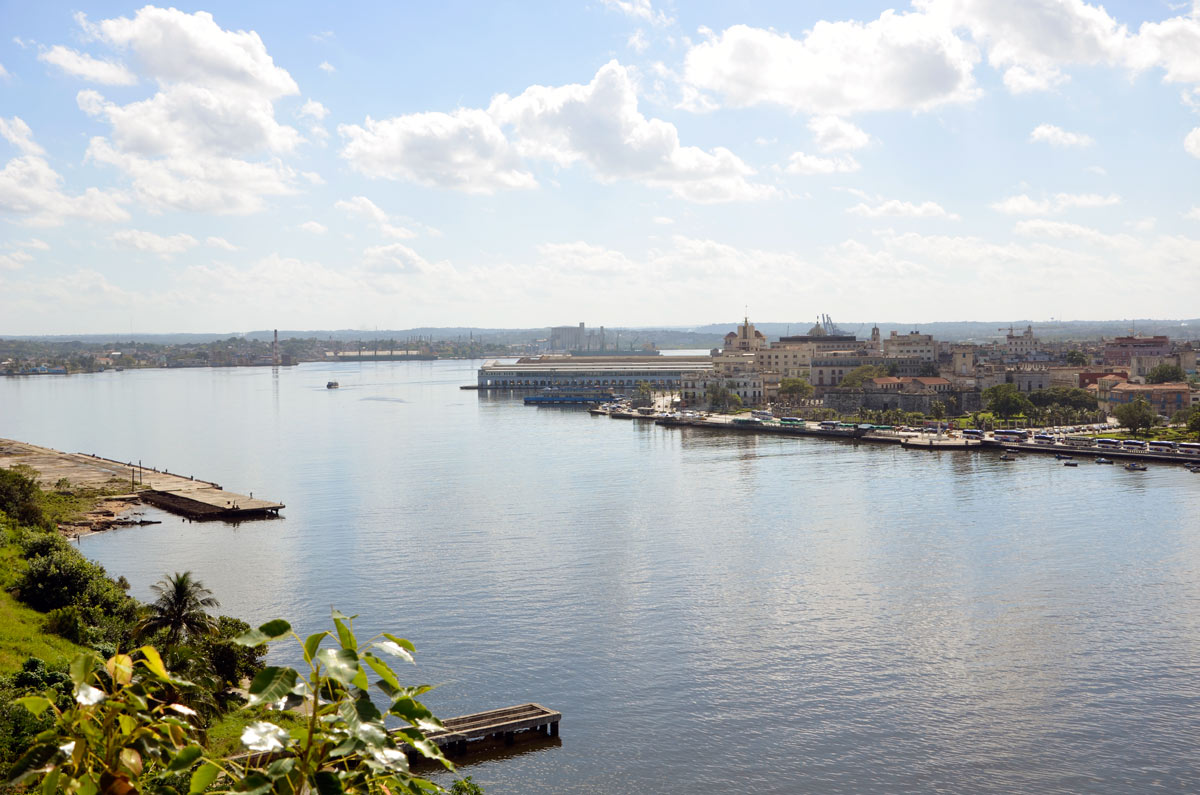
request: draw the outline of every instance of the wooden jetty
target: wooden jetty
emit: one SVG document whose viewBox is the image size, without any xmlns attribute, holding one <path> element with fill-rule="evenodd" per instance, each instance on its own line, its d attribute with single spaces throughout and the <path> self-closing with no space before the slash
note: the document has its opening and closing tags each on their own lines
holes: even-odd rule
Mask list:
<svg viewBox="0 0 1200 795">
<path fill-rule="evenodd" d="M 71 486 L 98 489 L 128 489 L 145 502 L 189 519 L 237 521 L 277 517 L 284 504 L 223 490 L 218 484 L 132 463 L 120 462 L 90 454 L 67 453 L 22 442 L 0 439 L 0 469 L 23 464 L 36 471 L 44 488 L 52 488 L 64 478 Z"/>
<path fill-rule="evenodd" d="M 560 712 L 554 711 L 536 703 L 529 703 L 452 718 L 443 721 L 444 730 L 426 733 L 426 737 L 441 748 L 446 755 L 459 755 L 470 750 L 470 746 L 478 742 L 482 745 L 488 740 L 509 745 L 514 743 L 518 733 L 555 737 L 559 735 Z"/>
</svg>

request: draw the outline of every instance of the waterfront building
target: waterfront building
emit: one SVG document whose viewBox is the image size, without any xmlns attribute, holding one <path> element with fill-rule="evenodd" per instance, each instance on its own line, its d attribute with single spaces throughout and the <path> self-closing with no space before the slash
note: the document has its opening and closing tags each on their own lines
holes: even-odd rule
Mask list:
<svg viewBox="0 0 1200 795">
<path fill-rule="evenodd" d="M 715 384 L 721 385 L 738 395 L 744 406 L 754 406 L 763 404 L 767 399 L 767 389 L 763 374 L 752 370 L 722 375 L 711 371 L 693 371 L 684 373 L 679 391 L 684 402 L 692 406 L 704 404 L 707 400 L 707 394 L 709 387 Z M 778 385 L 776 381 L 774 388 L 777 396 Z"/>
<path fill-rule="evenodd" d="M 1190 385 L 1185 382 L 1154 384 L 1143 384 L 1128 382 L 1114 383 L 1104 394 L 1106 399 L 1099 406 L 1110 414 L 1118 406 L 1130 403 L 1140 399 L 1144 400 L 1159 414 L 1171 418 L 1175 413 L 1192 405 L 1192 391 Z M 1107 379 L 1100 379 L 1102 383 Z"/>
<path fill-rule="evenodd" d="M 1033 334 L 1031 324 L 1020 334 L 1015 334 L 1013 327 L 1010 327 L 1006 336 L 1005 348 L 1007 354 L 1010 358 L 1023 359 L 1029 358 L 1039 352 L 1039 341 Z"/>
<path fill-rule="evenodd" d="M 577 326 L 550 327 L 549 350 L 563 352 L 584 349 L 586 344 L 586 332 L 584 323 L 580 322 Z"/>
<path fill-rule="evenodd" d="M 728 333 L 724 339 L 724 352 L 754 352 L 767 347 L 767 339 L 762 333 L 756 330 L 754 326 L 750 324 L 747 317 L 742 325 L 738 326 L 736 330 Z"/>
<path fill-rule="evenodd" d="M 640 382 L 645 381 L 657 390 L 678 390 L 683 380 L 683 373 L 712 371 L 712 360 L 708 357 L 685 356 L 659 357 L 599 357 L 544 356 L 523 358 L 514 363 L 487 362 L 478 370 L 477 383 L 480 389 L 521 389 L 606 387 L 630 393 Z"/>
<path fill-rule="evenodd" d="M 796 377 L 810 378 L 810 365 L 814 358 L 835 353 L 850 355 L 864 349 L 865 344 L 852 335 L 827 333 L 818 323 L 807 335 L 784 336 L 756 353 L 759 370 L 778 372 L 781 377 L 790 378 Z"/>
<path fill-rule="evenodd" d="M 1103 364 L 1108 365 L 1129 366 L 1131 357 L 1135 355 L 1142 356 L 1165 356 L 1171 352 L 1170 339 L 1163 334 L 1150 337 L 1138 337 L 1134 336 L 1118 337 L 1104 343 Z"/>
<path fill-rule="evenodd" d="M 890 358 L 917 358 L 923 361 L 936 362 L 938 353 L 937 345 L 930 334 L 924 334 L 914 331 L 902 336 L 893 330 L 888 338 L 884 339 L 882 343 L 884 355 Z"/>
<path fill-rule="evenodd" d="M 951 364 L 951 369 L 954 376 L 963 377 L 973 377 L 976 364 L 976 358 L 977 346 L 968 344 L 958 344 L 950 346 Z"/>
</svg>

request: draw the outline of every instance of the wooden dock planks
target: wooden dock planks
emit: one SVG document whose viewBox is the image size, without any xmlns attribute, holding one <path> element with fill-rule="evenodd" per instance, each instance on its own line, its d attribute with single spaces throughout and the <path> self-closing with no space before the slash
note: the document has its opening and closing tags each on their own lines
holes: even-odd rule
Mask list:
<svg viewBox="0 0 1200 795">
<path fill-rule="evenodd" d="M 537 703 L 529 703 L 452 718 L 443 721 L 444 731 L 427 733 L 426 737 L 447 752 L 461 752 L 467 749 L 467 742 L 494 738 L 501 739 L 506 743 L 512 743 L 515 732 L 528 731 L 558 737 L 561 712 L 551 710 Z"/>
</svg>

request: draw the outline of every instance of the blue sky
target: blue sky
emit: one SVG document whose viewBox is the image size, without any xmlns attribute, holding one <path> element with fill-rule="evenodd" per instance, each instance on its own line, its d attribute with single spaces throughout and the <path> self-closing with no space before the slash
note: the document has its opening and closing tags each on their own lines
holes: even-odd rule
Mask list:
<svg viewBox="0 0 1200 795">
<path fill-rule="evenodd" d="M 825 312 L 846 320 L 1069 319 L 1196 316 L 1200 297 L 1200 8 L 1147 0 L 1094 6 L 1077 0 L 917 0 L 907 7 L 868 2 L 662 3 L 655 0 L 594 0 L 588 2 L 389 4 L 216 3 L 178 7 L 0 2 L 0 334 L 209 331 L 267 328 L 397 328 L 428 325 L 691 325 L 739 317 L 794 322 Z"/>
</svg>

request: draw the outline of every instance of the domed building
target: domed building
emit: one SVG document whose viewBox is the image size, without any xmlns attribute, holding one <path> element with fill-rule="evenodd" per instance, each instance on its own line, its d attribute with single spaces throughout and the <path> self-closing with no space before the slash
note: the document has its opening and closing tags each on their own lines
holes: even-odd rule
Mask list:
<svg viewBox="0 0 1200 795">
<path fill-rule="evenodd" d="M 724 339 L 724 351 L 729 352 L 735 351 L 746 352 L 758 351 L 767 347 L 767 337 L 760 332 L 745 318 L 744 323 L 726 335 Z"/>
</svg>

